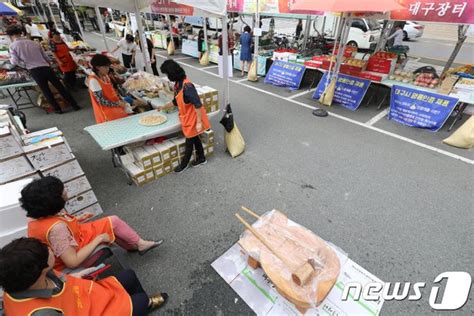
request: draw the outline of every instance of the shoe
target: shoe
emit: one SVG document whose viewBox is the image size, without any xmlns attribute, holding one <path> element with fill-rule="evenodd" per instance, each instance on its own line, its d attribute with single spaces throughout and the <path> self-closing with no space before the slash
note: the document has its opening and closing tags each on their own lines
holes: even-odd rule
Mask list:
<svg viewBox="0 0 474 316">
<path fill-rule="evenodd" d="M 197 166 L 206 164 L 207 162 L 207 160 L 205 159 L 201 160 L 196 160 L 190 164 L 194 167 L 198 167 Z"/>
<path fill-rule="evenodd" d="M 60 109 L 58 110 L 53 111 L 57 114 L 63 114 L 64 112 Z"/>
<path fill-rule="evenodd" d="M 189 168 L 189 165 L 187 165 L 184 167 L 181 165 L 180 165 L 174 169 L 175 174 L 176 173 L 180 173 L 184 171 Z"/>
<path fill-rule="evenodd" d="M 169 296 L 168 295 L 167 293 L 160 293 L 150 296 L 149 301 L 150 299 L 150 304 L 148 308 L 149 313 L 150 312 L 159 308 L 166 304 L 167 301 Z"/>
<path fill-rule="evenodd" d="M 156 248 L 163 244 L 164 240 L 163 239 L 159 239 L 161 240 L 155 241 L 154 245 L 147 249 L 142 251 L 138 251 L 138 254 L 141 256 L 145 255 L 145 254 L 151 250 Z"/>
</svg>

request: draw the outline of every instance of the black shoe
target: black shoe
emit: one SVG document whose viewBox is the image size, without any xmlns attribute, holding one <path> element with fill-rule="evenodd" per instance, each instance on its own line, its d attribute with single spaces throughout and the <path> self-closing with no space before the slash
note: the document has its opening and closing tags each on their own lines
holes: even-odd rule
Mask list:
<svg viewBox="0 0 474 316">
<path fill-rule="evenodd" d="M 60 109 L 58 110 L 53 111 L 57 114 L 63 114 L 64 112 Z"/>
<path fill-rule="evenodd" d="M 190 164 L 194 167 L 198 167 L 197 166 L 206 164 L 207 162 L 207 161 L 205 158 L 201 160 L 196 160 Z"/>
<path fill-rule="evenodd" d="M 189 168 L 189 165 L 184 166 L 184 167 L 181 165 L 178 166 L 178 167 L 174 169 L 175 174 L 176 173 L 180 173 L 184 171 Z"/>
</svg>

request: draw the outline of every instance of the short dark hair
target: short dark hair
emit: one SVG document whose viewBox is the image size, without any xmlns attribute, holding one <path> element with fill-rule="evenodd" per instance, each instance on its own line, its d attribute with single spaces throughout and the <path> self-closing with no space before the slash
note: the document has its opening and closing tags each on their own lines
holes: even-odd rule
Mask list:
<svg viewBox="0 0 474 316">
<path fill-rule="evenodd" d="M 57 35 L 61 35 L 61 33 L 59 31 L 55 30 L 54 30 L 50 32 L 52 33 L 51 34 L 52 36 Z"/>
<path fill-rule="evenodd" d="M 111 64 L 111 60 L 106 56 L 101 54 L 97 54 L 93 56 L 90 62 L 91 65 L 93 69 L 93 71 L 97 73 L 97 67 L 104 66 L 110 66 Z"/>
<path fill-rule="evenodd" d="M 130 34 L 127 34 L 126 37 L 126 41 L 131 42 L 135 41 L 134 40 L 134 36 Z"/>
<path fill-rule="evenodd" d="M 246 25 L 244 28 L 245 33 L 246 32 L 249 32 L 250 34 L 251 30 L 250 26 Z"/>
<path fill-rule="evenodd" d="M 6 30 L 7 35 L 10 36 L 14 36 L 21 35 L 22 33 L 22 29 L 19 25 L 13 24 L 14 25 L 9 25 Z"/>
<path fill-rule="evenodd" d="M 65 201 L 63 197 L 64 185 L 62 181 L 55 177 L 51 176 L 48 176 L 29 183 L 21 192 L 20 204 L 26 210 L 28 218 L 29 217 L 37 219 L 43 217 L 54 215 L 61 211 L 65 205 Z"/>
<path fill-rule="evenodd" d="M 179 81 L 183 81 L 186 77 L 186 74 L 183 68 L 177 63 L 173 60 L 171 59 L 167 59 L 169 60 L 164 61 L 162 65 L 160 67 L 161 72 L 167 75 L 169 80 L 175 82 Z"/>
<path fill-rule="evenodd" d="M 49 251 L 48 246 L 37 239 L 33 238 L 27 238 L 23 237 L 12 241 L 0 250 L 0 285 L 6 292 L 11 293 L 25 291 L 37 281 L 44 269 L 48 267 L 48 263 Z"/>
<path fill-rule="evenodd" d="M 48 21 L 47 24 L 49 29 L 54 28 L 55 28 L 56 25 L 55 24 L 53 21 Z"/>
</svg>

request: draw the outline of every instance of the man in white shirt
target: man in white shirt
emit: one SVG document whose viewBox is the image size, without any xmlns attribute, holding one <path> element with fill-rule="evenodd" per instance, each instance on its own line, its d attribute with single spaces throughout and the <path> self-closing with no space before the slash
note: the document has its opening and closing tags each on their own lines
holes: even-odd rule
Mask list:
<svg viewBox="0 0 474 316">
<path fill-rule="evenodd" d="M 396 30 L 391 36 L 387 37 L 387 40 L 394 38 L 394 41 L 393 46 L 402 46 L 403 44 L 403 36 L 404 38 L 402 27 L 401 25 L 397 25 L 396 28 Z"/>
<path fill-rule="evenodd" d="M 126 68 L 131 68 L 135 63 L 135 54 L 137 49 L 137 45 L 135 44 L 133 35 L 129 34 L 127 35 L 126 35 L 125 39 L 121 39 L 117 44 L 117 46 L 111 53 L 113 54 L 118 50 L 120 49 L 122 54 L 123 63 Z"/>
<path fill-rule="evenodd" d="M 26 21 L 25 29 L 27 33 L 28 38 L 32 40 L 37 40 L 41 41 L 43 40 L 42 35 L 39 30 L 36 24 L 32 23 L 32 19 L 28 17 Z"/>
</svg>

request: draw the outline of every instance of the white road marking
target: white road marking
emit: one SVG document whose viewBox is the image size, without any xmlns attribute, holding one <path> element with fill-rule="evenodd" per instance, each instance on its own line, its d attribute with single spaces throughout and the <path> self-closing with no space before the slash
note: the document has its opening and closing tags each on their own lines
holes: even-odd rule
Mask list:
<svg viewBox="0 0 474 316">
<path fill-rule="evenodd" d="M 367 124 L 371 121 L 365 123 L 359 122 L 355 120 L 333 113 L 329 112 L 329 116 L 366 128 L 397 139 L 426 149 L 469 164 L 474 165 L 474 160 L 469 159 L 465 157 L 431 146 L 409 138 L 372 126 Z M 248 85 L 243 83 L 244 80 L 230 80 L 230 82 L 255 90 L 265 94 L 273 96 L 281 99 L 301 106 L 310 109 L 314 109 L 318 107 L 315 104 L 314 106 L 285 97 L 279 95 L 259 88 L 254 86 Z M 220 77 L 218 75 L 211 72 L 206 71 L 201 68 L 180 61 L 177 62 L 193 69 L 201 71 L 216 77 Z M 157 55 L 163 58 L 167 58 L 159 54 Z M 377 116 L 382 114 L 384 112 L 380 112 Z"/>
<path fill-rule="evenodd" d="M 212 66 L 203 67 L 200 69 L 205 69 L 203 70 L 216 68 L 218 67 L 218 65 L 214 65 Z"/>
<path fill-rule="evenodd" d="M 311 89 L 311 90 L 308 91 L 308 90 L 303 91 L 303 92 L 292 95 L 286 99 L 294 99 L 301 96 L 311 92 L 311 93 L 315 91 L 315 89 Z"/>
<path fill-rule="evenodd" d="M 244 78 L 237 80 L 232 80 L 235 82 L 241 82 L 248 81 L 248 78 Z"/>
<path fill-rule="evenodd" d="M 106 39 L 117 42 L 119 41 L 118 39 L 112 38 L 106 36 Z M 102 34 L 95 32 L 91 32 L 92 34 L 102 37 Z"/>
<path fill-rule="evenodd" d="M 365 123 L 367 125 L 371 126 L 373 125 L 388 114 L 389 110 L 389 108 L 387 108 L 382 111 Z"/>
</svg>

